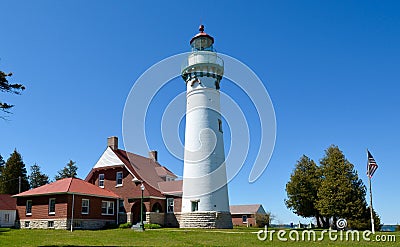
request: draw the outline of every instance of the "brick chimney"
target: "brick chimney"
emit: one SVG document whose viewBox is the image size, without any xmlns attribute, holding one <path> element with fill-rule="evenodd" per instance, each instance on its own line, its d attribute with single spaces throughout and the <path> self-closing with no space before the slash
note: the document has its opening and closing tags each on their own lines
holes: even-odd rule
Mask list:
<svg viewBox="0 0 400 247">
<path fill-rule="evenodd" d="M 117 150 L 118 148 L 118 137 L 114 136 L 110 136 L 112 137 L 108 137 L 107 142 L 107 147 L 109 147 L 113 150 Z"/>
<path fill-rule="evenodd" d="M 149 151 L 149 158 L 152 159 L 152 160 L 157 162 L 158 160 L 158 152 L 154 150 L 150 150 L 152 151 Z"/>
</svg>

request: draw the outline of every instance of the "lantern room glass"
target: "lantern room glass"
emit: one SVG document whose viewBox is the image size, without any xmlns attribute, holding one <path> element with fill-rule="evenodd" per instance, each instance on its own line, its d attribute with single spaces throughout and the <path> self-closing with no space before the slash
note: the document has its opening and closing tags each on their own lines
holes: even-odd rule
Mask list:
<svg viewBox="0 0 400 247">
<path fill-rule="evenodd" d="M 193 51 L 214 51 L 213 44 L 213 42 L 211 38 L 207 37 L 198 37 L 194 39 L 191 44 L 192 50 Z"/>
</svg>

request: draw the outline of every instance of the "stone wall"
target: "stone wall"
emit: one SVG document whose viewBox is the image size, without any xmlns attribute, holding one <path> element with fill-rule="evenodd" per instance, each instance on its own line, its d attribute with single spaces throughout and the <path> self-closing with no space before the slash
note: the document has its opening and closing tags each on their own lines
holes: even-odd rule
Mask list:
<svg viewBox="0 0 400 247">
<path fill-rule="evenodd" d="M 179 226 L 181 228 L 224 228 L 229 229 L 233 228 L 231 214 L 228 212 L 222 212 L 209 211 L 205 212 L 199 212 L 181 213 L 180 217 Z"/>
<path fill-rule="evenodd" d="M 83 229 L 92 230 L 101 229 L 108 226 L 111 226 L 117 223 L 113 220 L 109 220 L 91 219 L 75 219 L 73 223 L 73 229 Z M 70 229 L 70 221 L 68 221 L 68 228 L 66 229 Z"/>
<path fill-rule="evenodd" d="M 22 229 L 67 229 L 67 227 L 68 223 L 66 218 L 62 218 L 60 219 L 50 219 L 52 220 L 46 219 L 34 219 L 30 220 L 24 219 L 25 220 L 20 220 L 18 226 Z M 53 221 L 53 227 L 49 227 L 49 221 Z"/>
<path fill-rule="evenodd" d="M 164 226 L 165 222 L 165 213 L 150 212 L 146 212 L 146 218 L 145 220 L 147 224 L 158 224 L 162 226 Z"/>
<path fill-rule="evenodd" d="M 21 229 L 60 229 L 69 230 L 71 226 L 71 220 L 66 218 L 60 219 L 40 219 L 24 220 L 20 220 L 19 224 L 18 224 Z M 73 221 L 73 229 L 101 229 L 107 225 L 111 225 L 117 223 L 113 220 L 109 220 L 89 219 L 78 219 Z M 53 226 L 49 226 L 49 222 L 53 221 Z M 30 222 L 28 227 L 27 222 Z"/>
</svg>

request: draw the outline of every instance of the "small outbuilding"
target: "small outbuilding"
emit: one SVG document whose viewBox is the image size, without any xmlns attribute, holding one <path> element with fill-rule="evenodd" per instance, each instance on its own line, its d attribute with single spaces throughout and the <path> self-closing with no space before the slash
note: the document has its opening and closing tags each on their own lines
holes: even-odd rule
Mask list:
<svg viewBox="0 0 400 247">
<path fill-rule="evenodd" d="M 234 226 L 247 226 L 249 227 L 254 226 L 261 227 L 268 223 L 268 215 L 261 204 L 254 204 L 250 205 L 232 205 L 230 206 L 230 210 L 232 218 L 232 222 Z"/>
<path fill-rule="evenodd" d="M 12 195 L 4 194 L 0 194 L 0 227 L 13 227 L 15 226 L 16 216 L 16 199 L 11 196 Z"/>
<path fill-rule="evenodd" d="M 119 196 L 113 192 L 99 187 L 77 178 L 65 178 L 49 184 L 27 191 L 15 195 L 18 219 L 17 221 L 20 228 L 63 229 L 99 229 L 109 225 L 114 225 L 118 224 L 118 206 Z"/>
</svg>

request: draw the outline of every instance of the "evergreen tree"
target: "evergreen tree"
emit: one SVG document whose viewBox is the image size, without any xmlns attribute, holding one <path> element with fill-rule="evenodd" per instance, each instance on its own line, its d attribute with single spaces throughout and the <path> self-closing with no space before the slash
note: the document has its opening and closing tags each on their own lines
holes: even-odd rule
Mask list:
<svg viewBox="0 0 400 247">
<path fill-rule="evenodd" d="M 314 161 L 307 156 L 303 155 L 297 163 L 295 168 L 291 175 L 290 180 L 286 185 L 286 190 L 288 199 L 285 202 L 286 206 L 290 209 L 296 214 L 303 217 L 315 217 L 319 228 L 321 226 L 320 221 L 325 222 L 321 219 L 320 214 L 316 207 L 316 203 L 318 199 L 317 195 L 318 189 L 321 183 L 321 178 L 319 168 Z"/>
<path fill-rule="evenodd" d="M 30 167 L 31 173 L 29 177 L 29 181 L 31 189 L 32 188 L 36 188 L 49 183 L 49 177 L 45 174 L 43 174 L 40 170 L 40 166 L 36 164 L 35 164 Z"/>
<path fill-rule="evenodd" d="M 2 174 L 5 164 L 5 162 L 2 156 L 0 154 L 0 181 L 2 178 Z"/>
<path fill-rule="evenodd" d="M 8 74 L 2 71 L 0 71 L 0 92 L 4 92 L 16 94 L 20 94 L 25 88 L 22 84 L 14 83 L 15 84 L 9 83 L 8 78 L 12 76 L 12 73 L 8 73 Z M 0 110 L 2 110 L 4 112 L 9 113 L 9 109 L 13 107 L 14 106 L 0 101 Z"/>
<path fill-rule="evenodd" d="M 65 178 L 75 178 L 77 177 L 77 173 L 78 167 L 76 166 L 74 161 L 70 160 L 69 163 L 61 170 L 57 172 L 59 173 L 55 176 L 55 180 L 59 180 Z"/>
<path fill-rule="evenodd" d="M 366 201 L 365 199 L 366 189 L 361 179 L 359 179 L 353 165 L 345 157 L 341 150 L 337 146 L 331 145 L 325 152 L 325 156 L 320 160 L 322 176 L 322 181 L 317 193 L 318 199 L 316 207 L 323 216 L 333 219 L 333 225 L 335 225 L 338 218 L 344 218 L 348 220 L 355 219 L 360 219 L 364 217 L 366 206 Z"/>
<path fill-rule="evenodd" d="M 363 211 L 362 217 L 356 218 L 352 218 L 347 221 L 348 225 L 349 228 L 361 230 L 371 230 L 371 223 L 370 208 L 368 205 Z M 380 218 L 378 214 L 377 214 L 375 210 L 373 210 L 374 224 L 375 231 L 379 231 L 380 225 Z"/>
<path fill-rule="evenodd" d="M 0 192 L 6 194 L 15 194 L 19 193 L 19 176 L 21 179 L 21 192 L 25 191 L 29 189 L 29 184 L 27 176 L 27 172 L 21 156 L 15 149 L 14 151 L 10 156 L 5 165 L 3 169 L 2 175 L 2 179 L 0 188 Z"/>
</svg>

